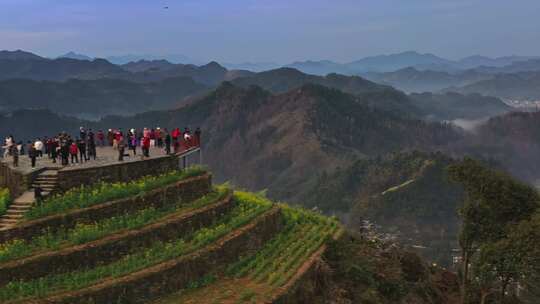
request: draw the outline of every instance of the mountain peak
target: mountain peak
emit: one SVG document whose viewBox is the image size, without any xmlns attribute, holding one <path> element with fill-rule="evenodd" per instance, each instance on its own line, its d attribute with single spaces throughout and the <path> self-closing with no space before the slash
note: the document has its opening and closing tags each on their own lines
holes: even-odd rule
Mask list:
<svg viewBox="0 0 540 304">
<path fill-rule="evenodd" d="M 69 51 L 69 52 L 65 54 L 58 57 L 59 58 L 66 58 L 80 60 L 85 60 L 92 61 L 93 59 L 93 58 L 86 55 L 80 54 L 73 51 Z"/>
<path fill-rule="evenodd" d="M 28 52 L 18 49 L 19 50 L 12 51 L 4 50 L 0 51 L 0 60 L 45 60 L 45 58 L 39 56 L 32 53 Z"/>
<path fill-rule="evenodd" d="M 224 67 L 217 62 L 216 61 L 212 61 L 210 62 L 205 65 L 204 65 L 200 67 L 212 68 L 225 69 Z"/>
</svg>

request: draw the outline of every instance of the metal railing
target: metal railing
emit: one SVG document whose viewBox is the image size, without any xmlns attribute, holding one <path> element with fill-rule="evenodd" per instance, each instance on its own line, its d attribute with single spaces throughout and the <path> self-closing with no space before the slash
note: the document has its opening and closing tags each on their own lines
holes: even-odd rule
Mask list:
<svg viewBox="0 0 540 304">
<path fill-rule="evenodd" d="M 177 158 L 179 159 L 179 167 L 183 169 L 187 168 L 189 165 L 190 156 L 197 155 L 197 160 L 195 160 L 195 163 L 202 164 L 202 149 L 199 147 L 193 147 L 184 151 L 176 153 Z"/>
</svg>

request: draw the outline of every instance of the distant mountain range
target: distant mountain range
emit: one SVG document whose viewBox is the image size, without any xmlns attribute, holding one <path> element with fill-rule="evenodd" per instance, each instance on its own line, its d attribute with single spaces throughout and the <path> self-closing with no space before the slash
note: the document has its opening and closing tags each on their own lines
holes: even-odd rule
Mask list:
<svg viewBox="0 0 540 304">
<path fill-rule="evenodd" d="M 130 54 L 126 55 L 109 56 L 105 58 L 112 63 L 122 65 L 120 64 L 125 64 L 130 62 L 134 62 L 142 60 L 150 61 L 159 60 L 165 60 L 172 63 L 179 64 L 195 64 L 199 65 L 203 63 L 202 62 L 191 58 L 187 56 L 179 54 L 158 55 L 146 54 Z"/>
<path fill-rule="evenodd" d="M 176 77 L 157 82 L 140 83 L 116 79 L 79 80 L 73 79 L 63 82 L 39 81 L 24 79 L 13 79 L 0 81 L 0 110 L 10 112 L 22 109 L 48 109 L 54 112 L 81 118 L 97 119 L 110 114 L 127 115 L 153 110 L 161 110 L 176 107 L 181 104 L 184 98 L 202 93 L 208 90 L 206 86 L 195 81 L 189 77 Z"/>
<path fill-rule="evenodd" d="M 225 80 L 229 80 L 251 74 L 246 71 L 229 71 L 214 61 L 201 66 L 178 64 L 173 64 L 166 61 L 144 61 L 132 62 L 125 65 L 116 65 L 104 59 L 82 60 L 67 58 L 49 59 L 20 52 L 16 53 L 11 52 L 0 55 L 0 80 L 4 80 L 20 78 L 36 80 L 59 81 L 65 81 L 70 79 L 93 80 L 105 78 L 126 80 L 137 82 L 154 82 L 173 77 L 189 77 L 205 85 L 216 85 Z"/>
<path fill-rule="evenodd" d="M 427 70 L 453 73 L 469 69 L 473 69 L 483 67 L 500 68 L 510 65 L 532 60 L 539 59 L 539 57 L 513 56 L 495 58 L 491 58 L 482 56 L 471 56 L 456 61 L 442 58 L 431 54 L 421 54 L 417 52 L 410 51 L 396 54 L 373 56 L 347 63 L 338 63 L 328 60 L 295 62 L 286 66 L 292 67 L 310 74 L 323 75 L 330 73 L 339 73 L 347 75 L 374 72 L 380 73 L 391 72 L 411 67 L 422 71 Z M 524 66 L 529 65 L 525 63 Z"/>
<path fill-rule="evenodd" d="M 254 72 L 260 72 L 279 68 L 282 66 L 277 63 L 273 62 L 247 62 L 243 63 L 222 63 L 223 66 L 229 69 L 238 70 L 246 70 Z"/>
<path fill-rule="evenodd" d="M 372 56 L 345 63 L 340 63 L 329 60 L 316 60 L 298 61 L 288 64 L 280 64 L 273 62 L 251 62 L 237 63 L 227 62 L 222 64 L 225 68 L 236 70 L 246 70 L 257 72 L 274 69 L 281 67 L 291 67 L 309 74 L 324 75 L 331 73 L 336 73 L 348 75 L 357 75 L 361 73 L 376 72 L 380 73 L 391 72 L 410 67 L 420 70 L 427 70 L 448 72 L 452 73 L 470 69 L 476 69 L 480 72 L 493 73 L 526 71 L 531 69 L 531 65 L 540 65 L 540 56 L 507 56 L 494 58 L 477 55 L 467 57 L 457 60 L 446 59 L 429 53 L 424 54 L 413 51 L 385 55 Z M 103 58 L 112 63 L 119 65 L 140 61 L 157 61 L 164 60 L 176 64 L 191 64 L 200 65 L 205 63 L 181 54 L 156 55 L 152 54 L 128 54 L 122 55 L 110 56 Z M 4 51 L 0 52 L 0 59 L 14 56 L 19 58 L 46 59 L 37 55 L 19 50 L 15 52 Z M 96 57 L 71 51 L 58 57 L 83 60 L 91 60 Z M 20 54 L 7 55 L 16 52 Z M 533 69 L 540 69 L 539 66 Z"/>
<path fill-rule="evenodd" d="M 362 76 L 370 80 L 375 82 L 392 86 L 406 92 L 436 92 L 451 87 L 458 87 L 474 83 L 474 82 L 489 79 L 494 75 L 479 72 L 475 70 L 468 70 L 457 73 L 452 73 L 441 71 L 421 70 L 411 67 L 409 67 L 392 72 L 381 73 L 375 72 L 363 73 Z"/>
<path fill-rule="evenodd" d="M 234 85 L 245 88 L 255 85 L 278 95 L 309 84 L 315 84 L 338 90 L 361 97 L 362 101 L 377 109 L 398 113 L 413 118 L 427 118 L 433 120 L 452 120 L 458 118 L 480 118 L 500 114 L 509 110 L 496 98 L 483 98 L 479 96 L 451 95 L 407 95 L 389 86 L 375 83 L 358 76 L 349 76 L 334 74 L 323 76 L 310 75 L 292 68 L 282 68 L 256 73 L 243 70 L 228 70 L 215 62 L 200 66 L 192 65 L 174 64 L 164 60 L 142 60 L 121 65 L 115 65 L 103 59 L 95 59 L 91 61 L 66 58 L 48 59 L 40 57 L 36 58 L 29 53 L 18 52 L 10 54 L 0 61 L 0 67 L 4 72 L 0 77 L 0 110 L 9 111 L 27 108 L 49 108 L 59 113 L 94 119 L 107 114 L 117 114 L 126 115 L 143 112 L 149 109 L 158 109 L 173 108 L 181 105 L 186 97 L 192 97 L 201 94 L 225 81 L 231 81 Z M 398 75 L 423 74 L 426 81 L 442 77 L 452 84 L 458 83 L 451 74 L 440 72 L 427 72 L 410 68 L 394 73 Z M 380 83 L 396 85 L 387 79 L 376 79 Z M 484 74 L 470 73 L 470 79 L 480 78 Z M 453 110 L 451 106 L 458 106 L 460 110 Z"/>
<path fill-rule="evenodd" d="M 540 100 L 540 61 L 536 60 L 530 60 L 524 62 L 516 63 L 506 67 L 498 68 L 483 68 L 454 73 L 430 71 L 421 71 L 414 68 L 407 68 L 393 72 L 381 73 L 374 73 L 374 72 L 362 74 L 365 78 L 375 82 L 395 87 L 406 92 L 457 92 L 465 94 L 481 94 L 487 96 L 492 96 L 508 100 L 515 100 L 519 101 L 530 100 Z"/>
</svg>

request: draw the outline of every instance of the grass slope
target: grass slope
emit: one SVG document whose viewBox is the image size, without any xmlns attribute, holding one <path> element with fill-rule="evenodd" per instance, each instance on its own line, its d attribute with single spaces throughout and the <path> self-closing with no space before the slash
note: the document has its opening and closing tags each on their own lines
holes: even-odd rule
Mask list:
<svg viewBox="0 0 540 304">
<path fill-rule="evenodd" d="M 9 206 L 11 200 L 10 196 L 9 189 L 0 189 L 0 216 L 4 215 L 6 213 Z"/>
</svg>

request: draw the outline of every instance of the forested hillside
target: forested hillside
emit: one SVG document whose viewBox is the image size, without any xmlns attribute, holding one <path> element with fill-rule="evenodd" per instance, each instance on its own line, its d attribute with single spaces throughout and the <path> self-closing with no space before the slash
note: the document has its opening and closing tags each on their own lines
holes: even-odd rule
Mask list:
<svg viewBox="0 0 540 304">
<path fill-rule="evenodd" d="M 432 93 L 410 94 L 409 97 L 415 106 L 420 109 L 426 119 L 431 120 L 452 120 L 461 119 L 468 120 L 483 119 L 504 114 L 516 110 L 507 105 L 500 99 L 493 97 L 483 96 L 479 94 L 473 94 L 465 95 L 457 93 L 449 92 L 448 93 L 436 94 Z"/>
<path fill-rule="evenodd" d="M 308 207 L 315 207 L 327 213 L 340 215 L 349 226 L 357 231 L 363 229 L 366 220 L 380 226 L 380 231 L 396 236 L 403 244 L 425 247 L 421 252 L 429 259 L 448 266 L 451 262 L 451 249 L 456 247 L 456 239 L 459 223 L 457 215 L 458 208 L 463 199 L 463 190 L 457 185 L 450 183 L 446 175 L 446 168 L 455 161 L 439 153 L 430 153 L 413 152 L 409 153 L 399 153 L 357 161 L 348 167 L 341 168 L 332 173 L 324 173 L 304 199 Z"/>
</svg>

